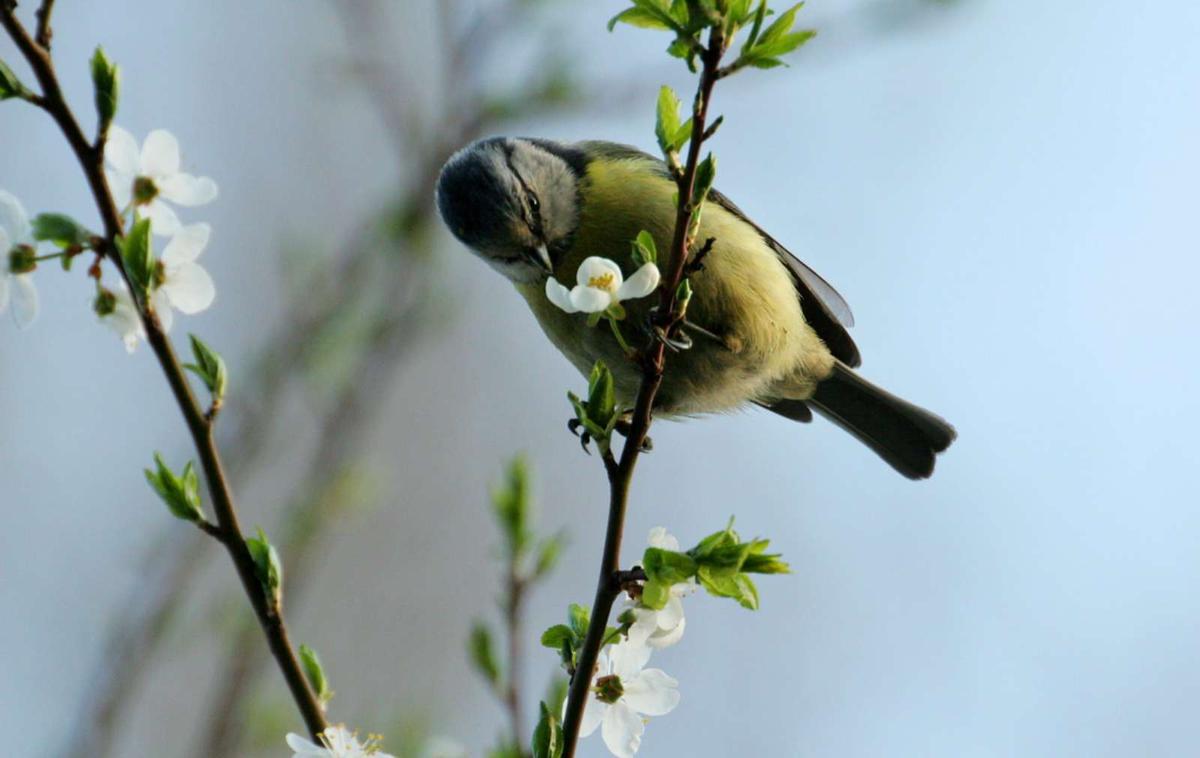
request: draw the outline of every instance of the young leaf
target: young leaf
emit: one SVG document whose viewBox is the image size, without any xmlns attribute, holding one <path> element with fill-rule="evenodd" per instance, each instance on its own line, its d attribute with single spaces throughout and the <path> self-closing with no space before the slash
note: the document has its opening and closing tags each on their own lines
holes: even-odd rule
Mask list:
<svg viewBox="0 0 1200 758">
<path fill-rule="evenodd" d="M 652 235 L 647 230 L 642 230 L 638 234 L 635 240 L 631 243 L 633 248 L 632 255 L 635 265 L 640 267 L 648 263 L 657 263 L 657 250 L 655 241 Z"/>
<path fill-rule="evenodd" d="M 322 703 L 326 703 L 331 699 L 333 694 L 329 687 L 329 683 L 317 653 L 307 645 L 301 644 L 299 648 L 300 662 L 306 677 L 315 694 Z"/>
<path fill-rule="evenodd" d="M 120 82 L 120 70 L 106 55 L 102 47 L 98 46 L 91 60 L 91 73 L 94 90 L 95 105 L 99 124 L 98 130 L 101 135 L 106 133 L 118 109 Z"/>
<path fill-rule="evenodd" d="M 126 236 L 118 239 L 117 244 L 127 271 L 133 284 L 143 295 L 149 292 L 153 283 L 156 265 L 150 236 L 151 224 L 150 219 L 141 219 L 135 223 Z"/>
<path fill-rule="evenodd" d="M 643 567 L 649 580 L 656 581 L 669 586 L 685 582 L 697 572 L 697 562 L 687 554 L 651 547 L 645 551 L 643 559 Z"/>
<path fill-rule="evenodd" d="M 472 662 L 480 674 L 494 687 L 500 687 L 500 671 L 496 661 L 490 632 L 486 625 L 481 622 L 476 622 L 471 631 L 469 645 L 470 653 Z"/>
<path fill-rule="evenodd" d="M 561 648 L 564 643 L 574 643 L 576 639 L 574 631 L 568 625 L 560 624 L 548 628 L 542 635 L 540 639 L 541 644 L 546 647 L 557 650 Z"/>
<path fill-rule="evenodd" d="M 679 112 L 682 103 L 675 92 L 668 86 L 664 85 L 660 89 L 656 111 L 656 124 L 655 131 L 660 148 L 665 154 L 677 150 L 676 141 L 681 126 Z"/>
<path fill-rule="evenodd" d="M 795 23 L 795 18 L 799 10 L 804 6 L 805 2 L 799 2 L 783 13 L 763 32 L 756 46 L 766 45 L 781 38 L 789 32 Z"/>
<path fill-rule="evenodd" d="M 214 403 L 218 405 L 224 400 L 227 384 L 227 372 L 225 363 L 221 356 L 194 334 L 189 334 L 195 364 L 185 364 L 185 368 L 195 374 L 206 386 L 209 390 Z"/>
<path fill-rule="evenodd" d="M 156 467 L 154 471 L 148 469 L 144 471 L 147 481 L 167 506 L 171 513 L 182 520 L 196 522 L 203 518 L 200 502 L 198 477 L 191 462 L 186 465 L 182 478 L 178 476 L 168 467 L 160 454 L 156 452 L 154 456 Z"/>
<path fill-rule="evenodd" d="M 26 97 L 30 94 L 11 69 L 5 64 L 3 60 L 0 60 L 0 101 L 18 97 Z"/>
<path fill-rule="evenodd" d="M 706 157 L 697 167 L 695 181 L 693 204 L 698 206 L 705 201 L 715 181 L 716 169 L 716 160 L 711 152 Z"/>
<path fill-rule="evenodd" d="M 504 533 L 509 557 L 516 557 L 523 554 L 530 539 L 528 524 L 530 501 L 527 463 L 523 456 L 517 456 L 509 464 L 506 470 L 503 484 L 492 491 L 492 498 L 495 512 Z"/>
<path fill-rule="evenodd" d="M 280 557 L 274 546 L 270 542 L 261 527 L 257 529 L 257 536 L 245 539 L 246 545 L 254 561 L 257 575 L 268 597 L 272 599 L 277 606 L 281 599 L 283 567 Z"/>
<path fill-rule="evenodd" d="M 606 428 L 615 416 L 615 393 L 613 375 L 604 362 L 598 360 L 593 367 L 589 380 L 589 394 L 587 404 L 587 417 L 596 424 Z"/>
<path fill-rule="evenodd" d="M 568 622 L 571 629 L 578 638 L 582 639 L 586 637 L 590 619 L 590 613 L 589 609 L 578 604 L 572 604 L 569 608 Z"/>
<path fill-rule="evenodd" d="M 61 249 L 73 246 L 83 246 L 87 244 L 92 235 L 88 230 L 67 215 L 54 213 L 43 213 L 36 216 L 31 223 L 31 231 L 35 240 L 50 242 Z"/>
<path fill-rule="evenodd" d="M 607 25 L 608 31 L 612 32 L 618 23 L 625 23 L 635 27 L 652 29 L 671 30 L 672 28 L 660 15 L 642 8 L 632 7 L 621 12 L 610 19 Z"/>
<path fill-rule="evenodd" d="M 560 758 L 564 747 L 560 725 L 556 717 L 547 706 L 544 701 L 540 705 L 540 718 L 533 734 L 531 746 L 533 758 Z"/>
</svg>

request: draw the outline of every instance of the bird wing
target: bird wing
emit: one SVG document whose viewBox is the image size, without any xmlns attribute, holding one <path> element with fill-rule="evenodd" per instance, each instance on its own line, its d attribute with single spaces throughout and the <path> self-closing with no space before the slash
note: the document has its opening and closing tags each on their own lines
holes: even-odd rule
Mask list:
<svg viewBox="0 0 1200 758">
<path fill-rule="evenodd" d="M 847 329 L 854 325 L 853 314 L 843 297 L 824 279 L 784 247 L 751 219 L 727 197 L 714 189 L 709 195 L 709 199 L 752 226 L 776 253 L 792 275 L 798 293 L 802 311 L 807 322 L 830 349 L 834 356 L 849 366 L 856 367 L 861 364 L 861 356 Z"/>
<path fill-rule="evenodd" d="M 855 324 L 851 310 L 842 296 L 824 279 L 796 257 L 752 220 L 726 196 L 713 189 L 708 198 L 753 227 L 768 245 L 773 249 L 792 275 L 805 319 L 827 346 L 834 356 L 849 366 L 856 367 L 861 364 L 861 356 L 847 329 Z M 621 160 L 646 160 L 654 163 L 666 178 L 670 178 L 670 173 L 663 161 L 632 146 L 602 141 L 589 141 L 579 144 L 589 156 Z"/>
</svg>

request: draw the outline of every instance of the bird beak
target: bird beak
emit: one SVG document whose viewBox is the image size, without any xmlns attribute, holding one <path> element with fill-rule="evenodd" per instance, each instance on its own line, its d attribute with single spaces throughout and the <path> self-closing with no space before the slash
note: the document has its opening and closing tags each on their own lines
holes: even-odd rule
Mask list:
<svg viewBox="0 0 1200 758">
<path fill-rule="evenodd" d="M 533 248 L 528 248 L 527 253 L 531 261 L 543 270 L 548 275 L 553 273 L 553 266 L 547 246 L 543 243 Z"/>
</svg>

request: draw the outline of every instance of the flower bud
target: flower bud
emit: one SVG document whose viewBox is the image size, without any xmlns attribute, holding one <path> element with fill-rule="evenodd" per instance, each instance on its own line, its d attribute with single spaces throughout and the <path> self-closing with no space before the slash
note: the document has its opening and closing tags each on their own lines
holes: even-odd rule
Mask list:
<svg viewBox="0 0 1200 758">
<path fill-rule="evenodd" d="M 9 253 L 8 260 L 8 267 L 9 273 L 16 275 L 29 273 L 37 269 L 36 253 L 33 247 L 23 244 L 15 246 Z"/>
</svg>

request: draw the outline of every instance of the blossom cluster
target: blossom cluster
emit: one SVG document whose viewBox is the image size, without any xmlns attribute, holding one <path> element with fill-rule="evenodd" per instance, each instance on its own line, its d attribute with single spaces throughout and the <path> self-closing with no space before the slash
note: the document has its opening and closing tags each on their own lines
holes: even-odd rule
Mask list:
<svg viewBox="0 0 1200 758">
<path fill-rule="evenodd" d="M 603 741 L 611 753 L 619 758 L 632 758 L 640 746 L 646 723 L 645 717 L 666 715 L 681 701 L 677 681 L 658 668 L 646 668 L 653 651 L 675 645 L 682 637 L 685 627 L 682 599 L 698 588 L 693 578 L 670 587 L 670 597 L 664 608 L 656 610 L 644 606 L 637 597 L 626 594 L 627 610 L 622 614 L 624 633 L 621 640 L 600 651 L 596 675 L 580 724 L 580 737 L 586 737 L 600 728 Z M 649 533 L 649 547 L 678 552 L 680 543 L 662 527 L 657 527 Z"/>
<path fill-rule="evenodd" d="M 165 332 L 171 329 L 175 311 L 190 315 L 209 309 L 216 296 L 215 285 L 209 273 L 196 262 L 210 240 L 211 228 L 207 223 L 182 223 L 173 206 L 194 207 L 208 204 L 217 198 L 218 189 L 214 180 L 182 172 L 179 143 L 168 130 L 152 130 L 140 146 L 130 133 L 114 124 L 108 131 L 104 152 L 109 186 L 122 216 L 127 217 L 130 227 L 145 219 L 152 234 L 168 238 L 160 257 L 153 259 L 142 308 L 123 280 L 110 288 L 103 285 L 103 247 L 100 239 L 66 216 L 44 213 L 31 220 L 18 199 L 0 188 L 0 302 L 0 314 L 10 309 L 18 326 L 26 327 L 36 319 L 40 305 L 33 275 L 41 263 L 58 258 L 68 271 L 74 258 L 91 249 L 97 256 L 88 273 L 97 281 L 94 309 L 103 323 L 117 332 L 130 353 L 146 335 L 141 308 L 154 312 Z M 39 255 L 38 245 L 47 241 L 59 250 Z"/>
</svg>

